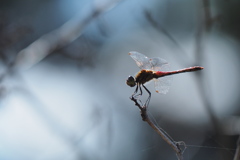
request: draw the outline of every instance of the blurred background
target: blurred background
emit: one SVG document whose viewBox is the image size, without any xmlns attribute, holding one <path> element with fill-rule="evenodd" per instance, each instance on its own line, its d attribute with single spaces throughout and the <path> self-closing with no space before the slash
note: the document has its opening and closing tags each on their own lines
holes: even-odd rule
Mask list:
<svg viewBox="0 0 240 160">
<path fill-rule="evenodd" d="M 176 141 L 185 141 L 187 148 L 183 154 L 185 160 L 229 160 L 234 159 L 240 128 L 239 106 L 240 102 L 240 78 L 239 74 L 240 46 L 240 0 L 201 0 L 197 1 L 187 0 L 120 0 L 20 0 L 1 0 L 0 5 L 0 160 L 120 160 L 124 159 L 155 160 L 159 159 L 168 160 L 178 159 L 173 150 L 147 123 L 142 121 L 139 110 L 129 98 L 135 90 L 125 84 L 126 77 L 136 74 L 139 70 L 136 64 L 128 54 L 129 51 L 137 51 L 151 57 L 160 57 L 167 60 L 171 65 L 171 69 L 175 70 L 197 65 L 203 66 L 204 70 L 194 73 L 189 73 L 174 75 L 170 91 L 165 95 L 156 93 L 154 89 L 154 83 L 147 84 L 147 88 L 152 92 L 152 96 L 149 107 L 149 116 Z M 148 93 L 143 92 L 142 102 Z"/>
</svg>

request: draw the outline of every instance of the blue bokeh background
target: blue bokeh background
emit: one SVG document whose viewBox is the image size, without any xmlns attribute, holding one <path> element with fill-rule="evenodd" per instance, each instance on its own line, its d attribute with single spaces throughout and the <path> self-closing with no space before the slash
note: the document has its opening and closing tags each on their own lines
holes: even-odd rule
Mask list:
<svg viewBox="0 0 240 160">
<path fill-rule="evenodd" d="M 233 159 L 235 152 L 237 139 L 240 132 L 239 123 L 239 107 L 240 101 L 239 78 L 239 40 L 240 36 L 239 27 L 239 15 L 240 3 L 235 0 L 228 1 L 222 0 L 203 0 L 199 1 L 183 0 L 149 0 L 132 0 L 118 1 L 110 7 L 103 6 L 113 1 L 101 0 L 90 1 L 84 0 L 22 0 L 0 1 L 0 52 L 1 56 L 0 69 L 1 78 L 0 89 L 0 160 L 54 160 L 85 160 L 160 159 L 177 159 L 174 152 L 151 127 L 142 121 L 138 109 L 129 98 L 135 90 L 126 85 L 125 81 L 129 75 L 134 75 L 140 70 L 128 54 L 129 51 L 138 51 L 150 57 L 160 57 L 165 59 L 170 63 L 173 70 L 199 65 L 205 68 L 200 72 L 175 75 L 169 93 L 165 95 L 156 93 L 154 89 L 154 83 L 150 83 L 146 86 L 152 93 L 149 110 L 152 119 L 176 141 L 185 141 L 187 148 L 184 153 L 184 158 L 188 160 L 213 159 L 226 160 Z M 70 21 L 74 22 L 82 19 L 101 6 L 105 11 L 94 17 L 84 25 L 81 31 L 69 37 L 52 50 L 45 50 L 46 43 L 51 45 L 51 41 L 44 41 L 36 48 L 24 56 L 20 54 L 34 42 L 45 35 L 58 36 L 53 31 L 57 30 Z M 13 70 L 9 70 L 11 62 L 18 65 Z M 80 23 L 70 23 L 68 31 L 74 26 Z M 142 101 L 146 99 L 147 93 L 143 92 Z"/>
</svg>

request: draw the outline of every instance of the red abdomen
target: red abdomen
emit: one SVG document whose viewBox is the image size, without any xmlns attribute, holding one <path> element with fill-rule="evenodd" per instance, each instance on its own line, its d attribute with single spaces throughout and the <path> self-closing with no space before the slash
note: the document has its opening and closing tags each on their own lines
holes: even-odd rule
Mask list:
<svg viewBox="0 0 240 160">
<path fill-rule="evenodd" d="M 199 66 L 195 66 L 193 67 L 185 68 L 180 70 L 172 71 L 156 71 L 155 74 L 157 78 L 162 77 L 169 75 L 181 73 L 188 72 L 196 71 L 204 69 L 204 68 Z"/>
</svg>

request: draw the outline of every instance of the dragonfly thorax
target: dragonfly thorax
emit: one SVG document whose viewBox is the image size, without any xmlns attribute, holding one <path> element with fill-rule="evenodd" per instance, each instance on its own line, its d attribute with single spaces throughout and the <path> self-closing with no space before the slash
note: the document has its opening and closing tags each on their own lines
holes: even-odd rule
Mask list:
<svg viewBox="0 0 240 160">
<path fill-rule="evenodd" d="M 156 75 L 157 74 L 153 71 L 149 70 L 142 70 L 140 71 L 139 71 L 135 77 L 135 79 L 136 83 L 143 84 L 153 79 L 153 78 L 157 78 Z"/>
</svg>

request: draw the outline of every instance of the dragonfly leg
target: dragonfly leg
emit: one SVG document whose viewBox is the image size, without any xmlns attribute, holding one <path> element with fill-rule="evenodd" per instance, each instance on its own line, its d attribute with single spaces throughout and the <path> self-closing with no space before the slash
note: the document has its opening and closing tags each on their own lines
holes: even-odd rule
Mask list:
<svg viewBox="0 0 240 160">
<path fill-rule="evenodd" d="M 142 89 L 140 85 L 138 83 L 137 86 L 132 96 L 132 97 L 136 98 L 140 95 L 142 95 Z M 140 92 L 141 93 L 137 94 L 138 90 L 139 87 Z"/>
<path fill-rule="evenodd" d="M 149 96 L 146 101 L 143 107 L 146 107 L 147 108 L 149 104 L 151 97 L 151 93 L 142 83 L 142 85 L 147 92 L 148 92 Z"/>
<path fill-rule="evenodd" d="M 142 89 L 140 85 L 139 86 L 140 93 L 137 95 L 135 96 L 139 96 L 142 95 L 143 91 L 142 93 Z M 142 106 L 142 103 L 140 99 L 139 100 L 139 101 L 141 104 Z"/>
<path fill-rule="evenodd" d="M 142 106 L 142 103 L 140 99 L 139 100 L 138 97 L 138 96 L 142 95 L 142 89 L 140 85 L 138 83 L 137 86 L 134 92 L 130 98 L 130 99 L 134 99 L 132 98 L 137 99 L 138 99 L 139 102 L 141 103 Z M 140 92 L 139 94 L 137 94 L 139 88 Z"/>
<path fill-rule="evenodd" d="M 138 90 L 139 85 L 137 83 L 137 86 L 133 94 L 132 93 L 132 97 L 136 97 L 136 94 Z"/>
<path fill-rule="evenodd" d="M 139 84 L 140 94 L 137 95 L 142 95 L 142 89 L 140 85 Z"/>
</svg>

